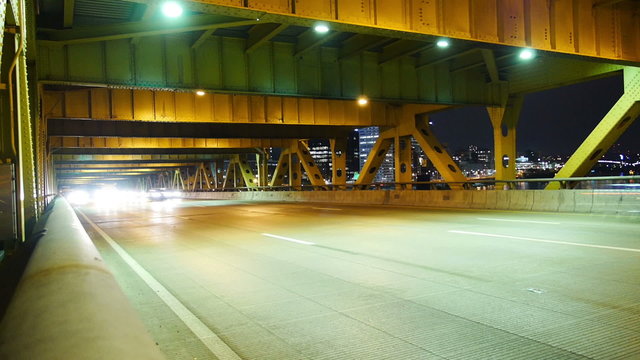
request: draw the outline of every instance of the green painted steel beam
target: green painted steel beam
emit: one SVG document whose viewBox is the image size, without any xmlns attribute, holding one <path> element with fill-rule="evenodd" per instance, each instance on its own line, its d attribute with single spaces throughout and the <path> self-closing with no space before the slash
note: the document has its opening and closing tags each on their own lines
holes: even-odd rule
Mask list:
<svg viewBox="0 0 640 360">
<path fill-rule="evenodd" d="M 65 30 L 40 30 L 40 40 L 46 40 L 55 42 L 61 44 L 75 44 L 132 38 L 162 35 L 187 32 L 209 30 L 230 27 L 252 25 L 258 22 L 256 19 L 242 19 L 213 15 L 196 15 L 190 17 L 183 22 L 177 21 L 173 22 L 151 21 L 146 21 L 96 26 L 87 26 L 80 28 Z"/>
<path fill-rule="evenodd" d="M 75 0 L 64 0 L 64 4 L 63 25 L 64 28 L 70 28 L 73 26 L 74 14 L 75 4 Z"/>
<path fill-rule="evenodd" d="M 248 37 L 245 52 L 250 53 L 254 51 L 258 47 L 271 39 L 280 33 L 288 27 L 288 24 L 266 23 L 268 24 L 263 24 L 255 25 L 248 33 Z"/>
</svg>

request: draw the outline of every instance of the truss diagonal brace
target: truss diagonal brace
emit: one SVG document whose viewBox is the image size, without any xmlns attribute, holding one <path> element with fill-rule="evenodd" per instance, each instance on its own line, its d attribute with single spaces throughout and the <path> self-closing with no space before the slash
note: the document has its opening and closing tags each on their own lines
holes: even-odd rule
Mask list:
<svg viewBox="0 0 640 360">
<path fill-rule="evenodd" d="M 555 177 L 560 178 L 578 177 L 586 175 L 588 172 L 618 139 L 640 114 L 640 68 L 630 67 L 624 68 L 625 88 L 625 92 L 565 164 Z M 557 182 L 551 182 L 545 189 L 559 189 L 562 185 Z"/>
<path fill-rule="evenodd" d="M 326 186 L 326 183 L 320 170 L 316 165 L 314 160 L 310 153 L 307 145 L 302 141 L 296 141 L 296 144 L 293 144 L 292 153 L 294 149 L 310 181 L 312 186 Z"/>
<path fill-rule="evenodd" d="M 421 116 L 419 115 L 415 117 L 415 126 L 412 135 L 416 139 L 427 156 L 432 162 L 445 181 L 448 182 L 451 189 L 463 189 L 463 183 L 467 180 L 459 167 L 436 138 L 429 128 L 427 116 Z"/>
<path fill-rule="evenodd" d="M 360 175 L 356 181 L 356 185 L 365 185 L 369 184 L 373 181 L 389 150 L 393 142 L 393 137 L 384 137 L 381 135 L 376 141 L 361 171 Z"/>
<path fill-rule="evenodd" d="M 289 153 L 288 149 L 283 149 L 281 153 L 275 169 L 270 183 L 271 187 L 283 185 L 284 177 L 288 174 L 289 166 Z"/>
</svg>

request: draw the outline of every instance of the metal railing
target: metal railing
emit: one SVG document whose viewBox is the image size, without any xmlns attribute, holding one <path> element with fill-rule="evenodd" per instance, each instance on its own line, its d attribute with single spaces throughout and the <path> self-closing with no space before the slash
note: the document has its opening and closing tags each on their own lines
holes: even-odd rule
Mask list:
<svg viewBox="0 0 640 360">
<path fill-rule="evenodd" d="M 419 182 L 376 182 L 368 184 L 356 184 L 350 183 L 342 185 L 330 184 L 320 186 L 306 185 L 292 186 L 288 185 L 280 186 L 267 186 L 201 189 L 192 190 L 196 192 L 227 192 L 250 191 L 324 191 L 345 190 L 349 191 L 358 190 L 447 190 L 454 189 L 477 190 L 535 190 L 544 189 L 548 183 L 559 183 L 559 189 L 612 189 L 619 190 L 637 188 L 640 192 L 640 176 L 608 176 L 606 177 L 583 177 L 561 178 L 541 178 L 506 180 L 484 179 L 470 179 L 464 182 L 425 181 Z"/>
</svg>

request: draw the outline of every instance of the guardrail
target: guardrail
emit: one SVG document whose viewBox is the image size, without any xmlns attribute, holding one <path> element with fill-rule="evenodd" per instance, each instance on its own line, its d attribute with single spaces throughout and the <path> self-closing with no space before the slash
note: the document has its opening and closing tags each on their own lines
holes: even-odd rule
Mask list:
<svg viewBox="0 0 640 360">
<path fill-rule="evenodd" d="M 103 261 L 70 205 L 61 197 L 57 197 L 38 226 L 47 230 L 37 244 L 5 316 L 0 324 L 0 359 L 165 359 L 155 344 Z"/>
<path fill-rule="evenodd" d="M 362 185 L 353 183 L 342 185 L 329 184 L 320 186 L 308 185 L 292 186 L 288 185 L 280 186 L 236 187 L 230 188 L 204 189 L 196 189 L 195 192 L 226 192 L 249 191 L 301 191 L 324 190 L 446 190 L 458 188 L 469 190 L 534 190 L 543 189 L 549 183 L 559 183 L 561 189 L 586 189 L 621 188 L 622 186 L 637 187 L 640 191 L 640 176 L 609 176 L 607 177 L 583 177 L 561 178 L 539 178 L 510 180 L 480 179 L 471 179 L 465 182 L 426 181 L 422 182 L 381 182 Z"/>
</svg>

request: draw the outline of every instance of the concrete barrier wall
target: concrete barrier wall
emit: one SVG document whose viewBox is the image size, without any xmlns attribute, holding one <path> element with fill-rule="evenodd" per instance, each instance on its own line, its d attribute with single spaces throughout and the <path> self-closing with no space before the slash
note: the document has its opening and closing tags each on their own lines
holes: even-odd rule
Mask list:
<svg viewBox="0 0 640 360">
<path fill-rule="evenodd" d="M 613 214 L 640 216 L 640 196 L 637 192 L 620 190 L 556 190 L 552 191 L 542 190 L 440 190 L 436 191 L 418 190 L 374 190 L 370 191 L 276 191 L 254 192 L 215 192 L 187 193 L 185 197 L 195 199 L 240 200 L 251 201 L 297 202 L 334 203 L 356 205 L 385 205 L 445 208 L 487 209 L 527 211 L 588 213 Z"/>
</svg>

